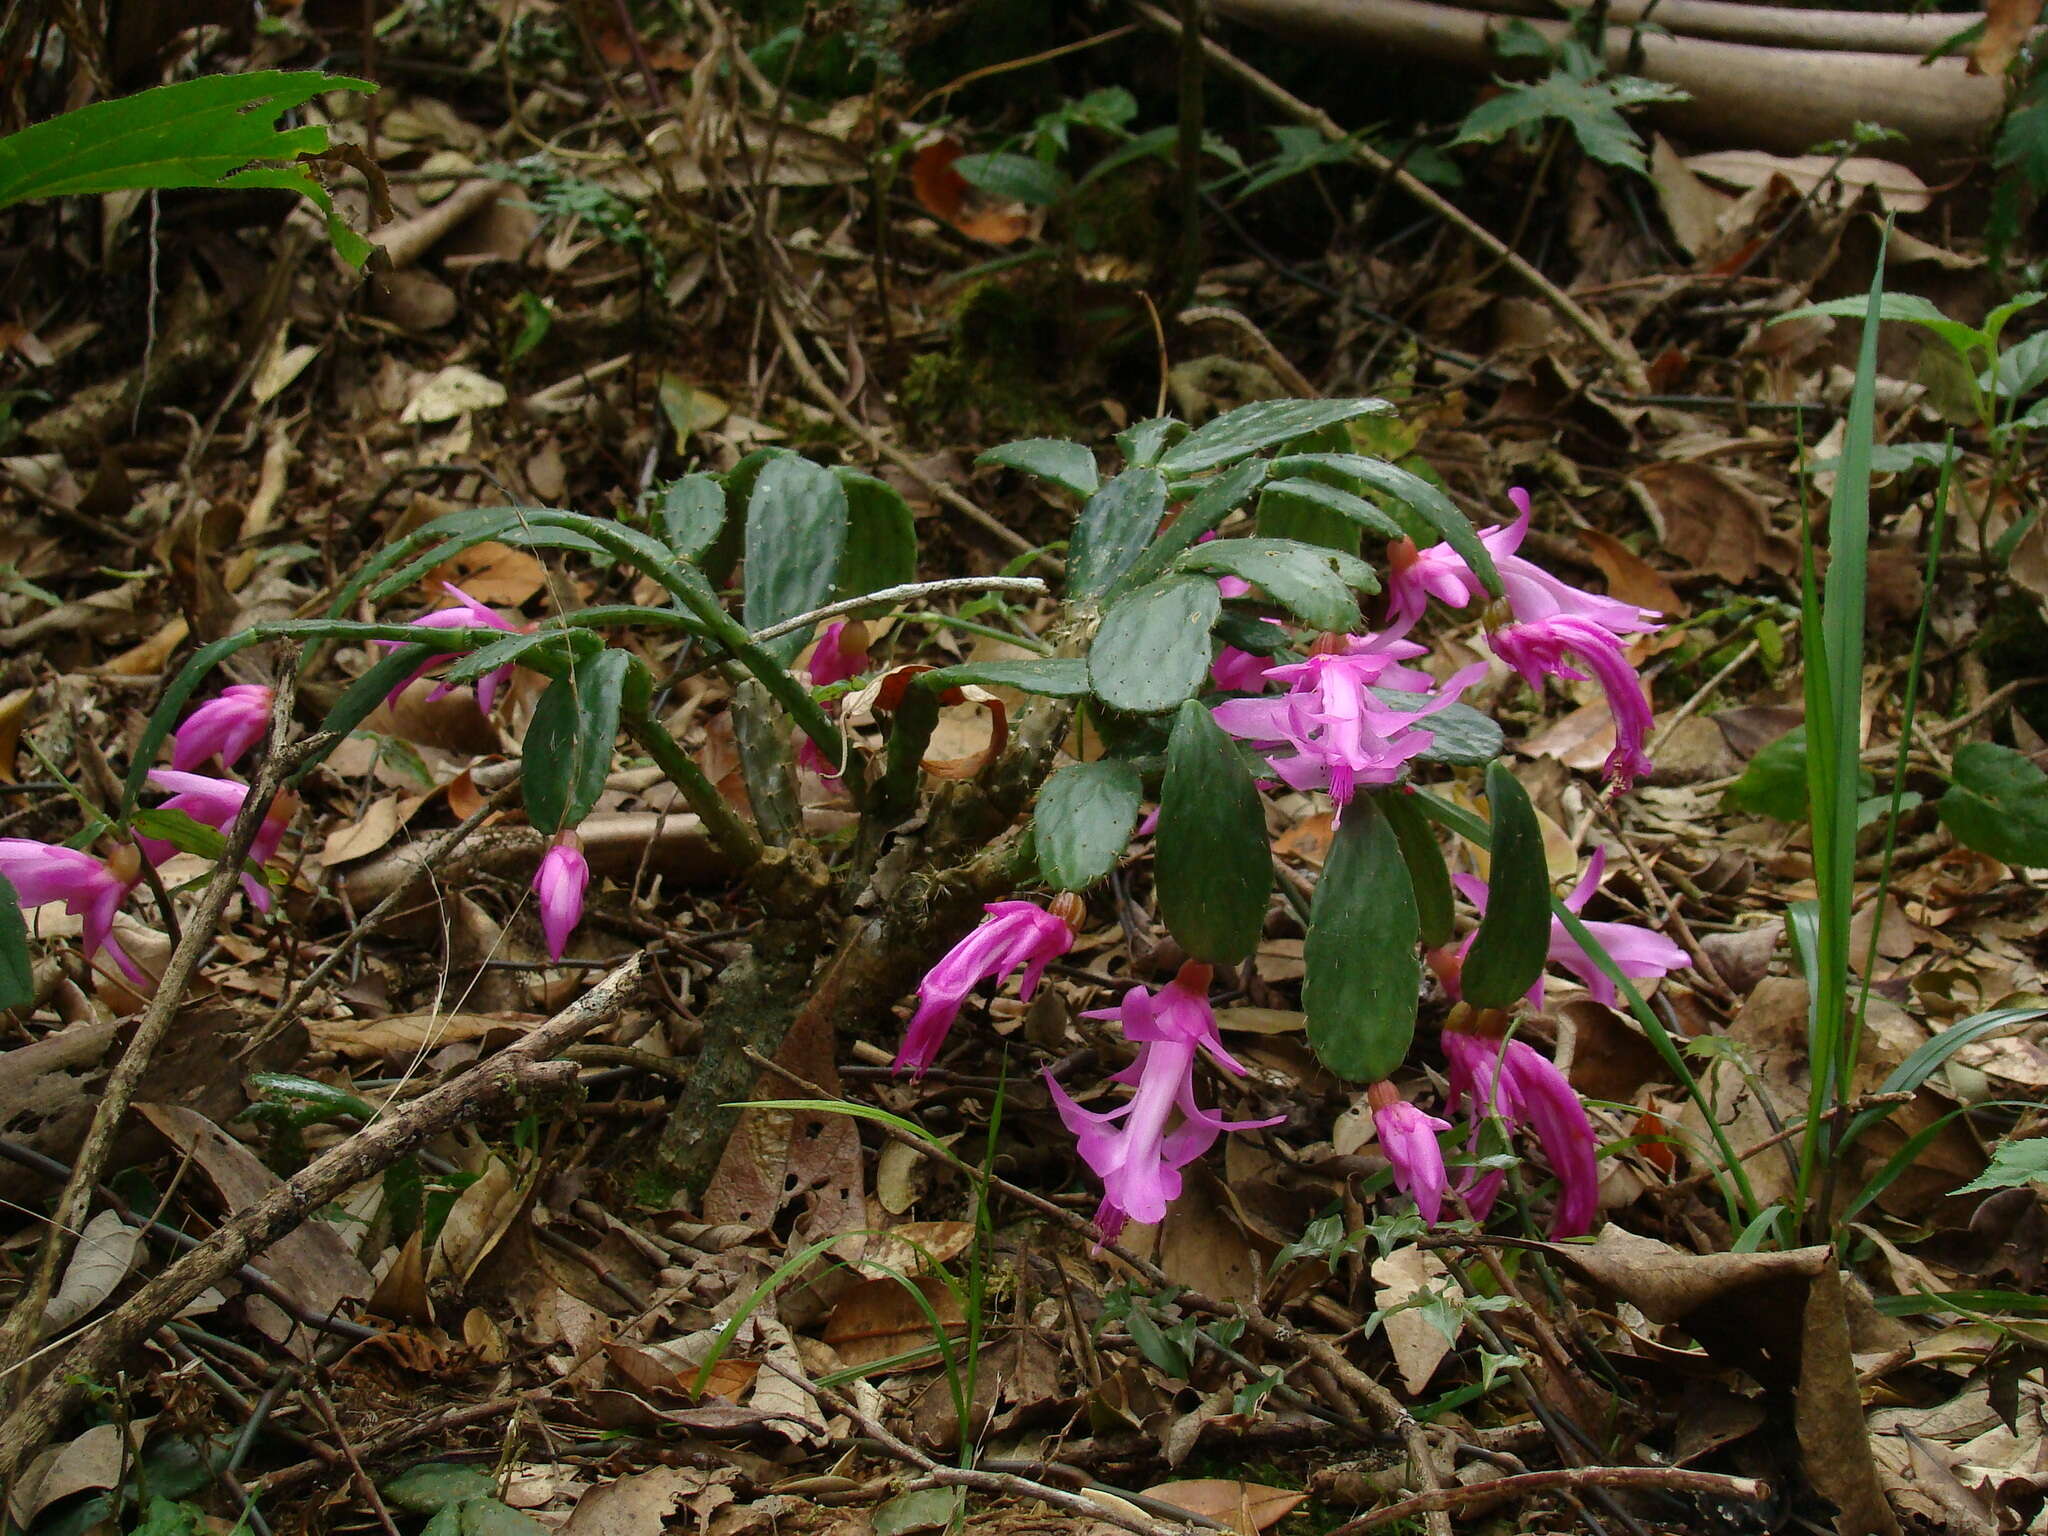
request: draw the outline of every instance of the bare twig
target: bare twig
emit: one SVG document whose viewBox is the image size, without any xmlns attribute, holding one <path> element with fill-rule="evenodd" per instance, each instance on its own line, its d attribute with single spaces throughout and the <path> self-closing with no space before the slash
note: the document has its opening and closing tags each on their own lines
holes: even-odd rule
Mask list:
<svg viewBox="0 0 2048 1536">
<path fill-rule="evenodd" d="M 1043 596 L 1047 591 L 1046 583 L 1040 578 L 991 576 L 941 579 L 893 586 L 835 602 L 780 622 L 753 633 L 750 638 L 757 643 L 763 643 L 821 622 L 880 603 L 894 604 L 959 592 L 999 592 L 1030 596 Z"/>
<path fill-rule="evenodd" d="M 29 1455 L 82 1400 L 86 1384 L 107 1378 L 136 1347 L 198 1295 L 307 1220 L 311 1214 L 428 1140 L 475 1116 L 489 1103 L 510 1094 L 561 1088 L 574 1080 L 575 1064 L 549 1059 L 615 1013 L 637 986 L 644 962 L 638 953 L 582 997 L 512 1045 L 411 1104 L 344 1141 L 221 1225 L 202 1245 L 160 1273 L 80 1339 L 0 1425 L 0 1483 L 11 1479 Z"/>
<path fill-rule="evenodd" d="M 1534 1471 L 1421 1494 L 1386 1506 L 1335 1528 L 1329 1536 L 1354 1536 L 1421 1515 L 1426 1516 L 1472 1505 L 1547 1491 L 1609 1487 L 1654 1489 L 1752 1503 L 1764 1498 L 1770 1489 L 1762 1480 L 1676 1468 L 1652 1467 L 1577 1467 Z"/>
<path fill-rule="evenodd" d="M 213 940 L 230 896 L 239 886 L 243 864 L 290 767 L 284 753 L 284 737 L 290 726 L 296 691 L 289 673 L 277 689 L 260 769 L 226 840 L 226 848 L 172 954 L 161 979 L 127 1047 L 105 1083 L 90 1126 L 49 1223 L 31 1282 L 20 1294 L 0 1336 L 0 1377 L 12 1378 L 32 1353 L 41 1330 L 44 1310 L 100 1182 L 122 1121 L 159 1049 Z M 14 1469 L 0 1465 L 0 1481 Z M 137 1335 L 137 1342 L 154 1331 L 154 1325 Z"/>
</svg>

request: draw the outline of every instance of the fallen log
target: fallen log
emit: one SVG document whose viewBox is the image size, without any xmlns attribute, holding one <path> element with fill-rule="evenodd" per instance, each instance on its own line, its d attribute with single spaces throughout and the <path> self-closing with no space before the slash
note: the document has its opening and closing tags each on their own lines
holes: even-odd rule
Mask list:
<svg viewBox="0 0 2048 1536">
<path fill-rule="evenodd" d="M 1680 37 L 1823 51 L 1850 51 L 1924 56 L 1983 19 L 1981 13 L 1908 15 L 1739 3 L 1735 0 L 1609 0 L 1607 14 L 1610 24 L 1623 29 L 1647 17 L 1653 25 Z M 1459 9 L 1497 12 L 1556 20 L 1557 8 L 1546 0 L 1447 0 Z"/>
<path fill-rule="evenodd" d="M 1776 47 L 1691 37 L 1640 35 L 1641 58 L 1629 61 L 1630 32 L 1610 27 L 1606 37 L 1607 64 L 1686 89 L 1692 100 L 1653 109 L 1659 125 L 1687 137 L 1798 154 L 1823 141 L 1846 138 L 1857 120 L 1880 123 L 1905 135 L 1909 159 L 1974 148 L 1999 117 L 2004 94 L 2000 80 L 1970 75 L 1959 57 L 1924 64 L 1908 54 Z M 1490 36 L 1506 16 L 1428 0 L 1217 0 L 1217 14 L 1280 35 L 1384 58 L 1421 58 L 1479 74 L 1497 67 Z M 1566 24 L 1538 19 L 1527 23 L 1552 42 L 1562 41 Z M 1654 20 L 1666 22 L 1666 8 L 1660 4 Z"/>
</svg>

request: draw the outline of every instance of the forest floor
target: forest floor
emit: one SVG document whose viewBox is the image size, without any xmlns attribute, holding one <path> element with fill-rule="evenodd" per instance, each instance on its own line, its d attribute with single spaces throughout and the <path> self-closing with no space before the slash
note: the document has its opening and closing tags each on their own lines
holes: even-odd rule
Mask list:
<svg viewBox="0 0 2048 1536">
<path fill-rule="evenodd" d="M 1449 219 L 1237 73 L 1210 71 L 1207 122 L 1221 146 L 1189 240 L 1171 127 L 1176 46 L 1158 30 L 1071 18 L 978 37 L 816 30 L 795 56 L 701 0 L 625 34 L 608 7 L 397 6 L 374 40 L 311 0 L 188 69 L 332 67 L 381 88 L 311 103 L 382 172 L 388 209 L 336 167 L 336 201 L 386 252 L 360 277 L 282 194 L 117 195 L 12 210 L 0 324 L 0 834 L 62 842 L 109 805 L 165 683 L 196 647 L 255 623 L 316 615 L 373 549 L 447 511 L 515 503 L 639 517 L 675 478 L 778 445 L 877 476 L 912 506 L 925 577 L 1045 573 L 1073 498 L 975 457 L 1015 437 L 1109 443 L 1133 422 L 1287 396 L 1388 398 L 1358 449 L 1425 467 L 1482 526 L 1507 520 L 1510 486 L 1535 494 L 1530 552 L 1562 576 L 1666 615 L 1638 654 L 1655 709 L 1651 774 L 1625 797 L 1600 791 L 1614 728 L 1594 686 L 1532 693 L 1499 665 L 1479 693 L 1507 730 L 1558 878 L 1605 846 L 1609 875 L 1587 916 L 1659 929 L 1691 957 L 1653 996 L 1749 1175 L 1755 1222 L 1723 1198 L 1701 1115 L 1635 1018 L 1554 980 L 1527 1025 L 1599 1110 L 1602 1230 L 1593 1243 L 1551 1244 L 1521 1206 L 1428 1240 L 1379 1218 L 1396 1204 L 1360 1092 L 1320 1068 L 1301 1034 L 1302 931 L 1280 920 L 1218 998 L 1220 1023 L 1278 1130 L 1228 1138 L 1160 1224 L 1092 1245 L 1093 1185 L 1060 1139 L 1036 1066 L 1097 1061 L 1082 1014 L 1175 970 L 1141 842 L 1037 1001 L 976 1003 L 941 1065 L 913 1084 L 888 1071 L 904 1005 L 791 1036 L 753 1097 L 845 1096 L 918 1128 L 852 1121 L 793 1149 L 786 1118 L 750 1111 L 707 1182 L 666 1180 L 706 1009 L 763 921 L 646 759 L 621 753 L 583 834 L 597 880 L 566 959 L 549 962 L 529 881 L 542 845 L 508 788 L 544 679 L 518 672 L 494 712 L 415 686 L 302 781 L 275 909 L 229 908 L 103 1166 L 121 1208 L 201 1239 L 307 1164 L 522 1041 L 635 956 L 646 974 L 573 1049 L 579 1084 L 550 1080 L 386 1159 L 256 1257 L 269 1295 L 233 1274 L 135 1346 L 23 1463 L 7 1517 L 26 1536 L 111 1531 L 742 1533 L 1201 1529 L 1296 1533 L 1431 1528 L 1687 1532 L 2048 1530 L 2041 1159 L 2023 1153 L 2048 1076 L 2042 873 L 1960 842 L 1942 805 L 1981 742 L 2048 764 L 2048 537 L 2036 461 L 1997 459 L 1967 411 L 1970 380 L 1928 331 L 1888 325 L 1878 353 L 1880 442 L 1958 439 L 1947 550 L 1927 583 L 1939 450 L 1882 456 L 1872 495 L 1863 761 L 1870 773 L 1852 951 L 1869 1003 L 1851 1115 L 1879 1111 L 1814 1193 L 1784 1132 L 1809 1106 L 1808 1008 L 1786 915 L 1817 892 L 1802 775 L 1801 517 L 1824 527 L 1858 327 L 1775 315 L 1869 289 L 1889 215 L 1886 282 L 1974 325 L 2025 284 L 1982 250 L 1981 167 L 1934 191 L 1903 165 L 1654 150 L 1643 175 L 1586 160 L 1565 135 L 1457 150 Z M 145 1003 L 50 906 L 35 916 L 37 1005 L 10 1016 L 0 1076 L 0 1150 L 15 1162 L 0 1289 L 25 1290 L 47 1214 Z M 654 584 L 560 551 L 482 543 L 380 607 L 394 623 L 439 604 L 444 579 L 513 618 L 660 598 Z M 940 663 L 1036 655 L 1052 601 L 986 596 L 874 626 L 875 657 Z M 172 1251 L 93 1227 L 61 1277 L 46 1345 L 118 1315 Z M 666 722 L 720 791 L 746 803 L 723 679 L 679 682 Z M 1293 795 L 1272 828 L 1287 880 L 1308 889 L 1332 844 L 1329 809 Z M 1014 696 L 946 716 L 928 758 L 971 780 Z M 956 155 L 1023 148 L 1048 174 L 1007 199 L 963 179 Z M 307 726 L 375 653 L 341 645 L 299 683 Z M 152 973 L 173 948 L 147 899 L 114 932 Z M 296 653 L 265 645 L 227 664 L 234 681 L 274 683 Z M 1477 616 L 1440 621 L 1439 658 L 1485 660 Z M 1222 42 L 1281 72 L 1316 73 L 1281 44 L 1226 30 Z M 845 801 L 806 773 L 802 814 L 827 844 Z M 706 1381 L 719 1327 L 775 1278 Z M 187 917 L 205 860 L 164 866 Z M 2042 796 L 2000 813 L 2046 847 Z M 777 1274 L 821 1230 L 838 1258 Z M 963 1383 L 940 1365 L 935 1330 L 975 1366 Z M 885 43 L 912 72 L 857 73 Z M 1430 1025 L 1472 1012 L 1433 992 Z M 1919 716 L 1900 743 L 1909 668 Z"/>
</svg>

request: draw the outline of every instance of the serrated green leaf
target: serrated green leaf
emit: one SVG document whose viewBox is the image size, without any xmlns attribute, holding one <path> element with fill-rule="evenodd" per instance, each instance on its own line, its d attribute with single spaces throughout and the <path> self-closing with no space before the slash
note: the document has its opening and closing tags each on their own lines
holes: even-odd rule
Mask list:
<svg viewBox="0 0 2048 1536">
<path fill-rule="evenodd" d="M 2034 1137 L 2022 1140 L 2001 1142 L 1994 1150 L 1992 1161 L 1983 1174 L 1955 1190 L 1955 1195 L 2018 1187 L 2030 1184 L 2048 1184 L 2048 1138 Z"/>
<path fill-rule="evenodd" d="M 1157 532 L 1166 504 L 1166 482 L 1156 469 L 1141 467 L 1126 469 L 1090 496 L 1077 517 L 1067 561 L 1067 589 L 1070 597 L 1084 599 L 1100 596 L 1135 563 Z"/>
<path fill-rule="evenodd" d="M 1191 698 L 1180 706 L 1168 747 L 1155 849 L 1155 890 L 1162 919 L 1187 954 L 1213 964 L 1233 964 L 1254 952 L 1264 924 L 1272 876 L 1263 805 L 1240 752 L 1204 706 Z"/>
<path fill-rule="evenodd" d="M 1979 386 L 2009 400 L 2028 394 L 2048 380 L 2048 332 L 2042 330 L 1999 353 L 1996 368 L 1985 372 L 1979 379 Z"/>
<path fill-rule="evenodd" d="M 1501 761 L 1488 766 L 1486 786 L 1492 832 L 1488 905 L 1461 968 L 1461 987 L 1464 998 L 1476 1007 L 1506 1009 L 1523 996 L 1541 978 L 1550 939 L 1549 879 L 1540 824 L 1525 790 Z"/>
<path fill-rule="evenodd" d="M 1989 351 L 1986 335 L 1975 328 L 1949 318 L 1929 300 L 1917 294 L 1885 291 L 1879 300 L 1878 319 L 1918 325 L 1939 335 L 1965 362 L 1974 362 L 1974 355 Z M 1772 319 L 1773 325 L 1797 319 L 1813 317 L 1864 317 L 1868 307 L 1867 295 L 1857 294 L 1798 308 Z"/>
<path fill-rule="evenodd" d="M 1334 633 L 1349 633 L 1362 619 L 1354 589 L 1375 593 L 1380 585 L 1370 565 L 1352 555 L 1288 539 L 1246 538 L 1211 541 L 1187 551 L 1175 563 L 1175 569 L 1228 573 L 1250 582 L 1313 628 Z"/>
<path fill-rule="evenodd" d="M 1206 677 L 1211 659 L 1210 629 L 1222 608 L 1215 581 L 1197 577 L 1170 577 L 1122 596 L 1108 608 L 1089 651 L 1088 664 L 1092 692 L 1111 708 L 1142 714 L 1165 712 L 1191 697 Z"/>
<path fill-rule="evenodd" d="M 1402 1064 L 1412 1042 L 1420 988 L 1419 917 L 1411 878 L 1394 831 L 1374 800 L 1361 797 L 1346 806 L 1316 888 L 1304 950 L 1303 1004 L 1309 1041 L 1323 1065 L 1346 1080 L 1371 1082 L 1387 1078 Z"/>
<path fill-rule="evenodd" d="M 280 131 L 275 122 L 316 95 L 337 90 L 371 94 L 379 87 L 368 81 L 310 71 L 259 71 L 201 76 L 67 112 L 0 139 L 0 209 L 25 200 L 139 189 L 269 187 L 295 192 L 316 204 L 326 217 L 331 238 L 342 257 L 359 268 L 370 252 L 369 244 L 336 217 L 328 192 L 297 160 L 300 155 L 322 153 L 330 146 L 326 127 L 315 122 Z M 291 162 L 285 166 L 252 164 L 264 161 Z"/>
<path fill-rule="evenodd" d="M 1970 742 L 1958 750 L 1954 759 L 1955 781 L 1936 805 L 1940 820 L 1962 843 L 2005 863 L 2031 867 L 2048 866 L 2048 776 L 2023 754 L 1988 742 Z"/>
<path fill-rule="evenodd" d="M 1532 84 L 1500 82 L 1500 92 L 1469 112 L 1451 146 L 1496 142 L 1508 133 L 1554 120 L 1566 124 L 1588 157 L 1623 169 L 1647 173 L 1647 161 L 1641 139 L 1621 116 L 1621 109 L 1656 101 L 1685 101 L 1689 94 L 1674 87 L 1632 77 L 1583 80 L 1557 69 Z"/>
<path fill-rule="evenodd" d="M 1115 440 L 1128 468 L 1154 466 L 1167 449 L 1187 436 L 1189 430 L 1186 424 L 1173 417 L 1156 417 L 1137 422 L 1116 434 Z"/>
<path fill-rule="evenodd" d="M 1085 445 L 1069 440 L 1039 438 L 1014 441 L 985 451 L 975 459 L 976 466 L 996 465 L 1009 468 L 1049 482 L 1082 497 L 1092 496 L 1099 484 L 1099 474 L 1094 455 Z"/>
<path fill-rule="evenodd" d="M 384 1499 L 414 1514 L 433 1514 L 469 1498 L 492 1496 L 496 1485 L 489 1476 L 469 1467 L 448 1463 L 425 1463 L 397 1474 L 380 1485 Z"/>
<path fill-rule="evenodd" d="M 1060 890 L 1081 891 L 1110 872 L 1128 844 L 1143 800 L 1139 774 L 1129 763 L 1109 759 L 1065 765 L 1047 779 L 1039 793 L 1032 818 L 1040 870 L 1049 884 Z"/>
<path fill-rule="evenodd" d="M 1374 398 L 1321 400 L 1282 400 L 1255 402 L 1224 413 L 1178 443 L 1158 461 L 1158 467 L 1170 477 L 1177 478 L 1224 465 L 1317 428 L 1369 414 L 1384 414 L 1394 410 L 1389 402 Z"/>
<path fill-rule="evenodd" d="M 529 822 L 544 834 L 576 826 L 591 812 L 609 774 L 628 674 L 636 661 L 624 650 L 608 648 L 576 664 L 550 684 L 537 704 L 522 745 L 523 791 Z"/>
<path fill-rule="evenodd" d="M 1038 659 L 975 661 L 961 663 L 921 674 L 914 681 L 914 686 L 938 690 L 966 684 L 1014 688 L 1041 696 L 1065 698 L 1082 696 L 1090 690 L 1088 663 L 1084 658 L 1051 657 Z"/>
</svg>

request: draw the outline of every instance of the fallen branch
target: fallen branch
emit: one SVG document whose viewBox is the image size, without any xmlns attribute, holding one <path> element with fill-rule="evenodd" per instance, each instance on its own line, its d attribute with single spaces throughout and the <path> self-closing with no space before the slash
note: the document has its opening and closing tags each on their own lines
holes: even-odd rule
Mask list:
<svg viewBox="0 0 2048 1536">
<path fill-rule="evenodd" d="M 352 1187 L 377 1174 L 426 1141 L 477 1115 L 486 1105 L 514 1094 L 560 1090 L 574 1081 L 576 1064 L 549 1058 L 616 1013 L 639 982 L 645 958 L 637 953 L 583 996 L 512 1045 L 411 1104 L 344 1141 L 223 1223 L 203 1244 L 164 1270 L 78 1340 L 0 1426 L 0 1483 L 10 1482 L 32 1453 L 83 1400 L 88 1384 L 111 1379 L 133 1350 L 210 1286 L 216 1285 Z"/>
<path fill-rule="evenodd" d="M 1956 13 L 1911 15 L 1859 11 L 1807 9 L 1784 5 L 1739 3 L 1735 0 L 1610 0 L 1606 14 L 1610 24 L 1622 29 L 1646 20 L 1679 37 L 1830 51 L 1850 51 L 1925 56 L 1982 17 Z M 1448 0 L 1461 9 L 1506 12 L 1555 20 L 1558 8 L 1544 0 Z"/>
<path fill-rule="evenodd" d="M 1431 187 L 1363 141 L 1345 132 L 1329 115 L 1297 97 L 1211 39 L 1205 44 L 1211 64 L 1301 123 L 1313 128 L 1332 144 L 1342 144 L 1353 157 L 1379 175 L 1390 178 L 1405 194 L 1459 229 L 1540 296 L 1608 358 L 1631 390 L 1647 394 L 1651 388 L 1641 359 L 1602 322 L 1498 238 Z M 1179 21 L 1145 0 L 1132 0 L 1133 9 L 1150 25 L 1178 40 L 1181 28 Z M 1245 0 L 1222 8 L 1244 20 L 1263 19 L 1266 0 Z M 1288 0 L 1277 0 L 1272 9 L 1298 23 L 1303 19 L 1287 8 Z M 1300 0 L 1304 13 L 1316 11 L 1313 0 Z M 1288 30 L 1276 20 L 1274 30 Z"/>
<path fill-rule="evenodd" d="M 1354 1536 L 1412 1518 L 1545 1491 L 1609 1487 L 1654 1489 L 1752 1503 L 1767 1497 L 1769 1485 L 1761 1480 L 1675 1468 L 1653 1467 L 1572 1467 L 1529 1472 L 1420 1494 L 1383 1507 L 1332 1529 L 1328 1536 Z"/>
</svg>

